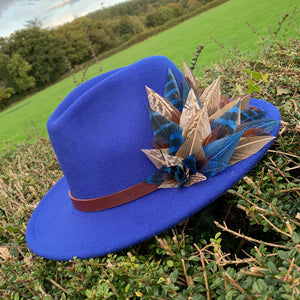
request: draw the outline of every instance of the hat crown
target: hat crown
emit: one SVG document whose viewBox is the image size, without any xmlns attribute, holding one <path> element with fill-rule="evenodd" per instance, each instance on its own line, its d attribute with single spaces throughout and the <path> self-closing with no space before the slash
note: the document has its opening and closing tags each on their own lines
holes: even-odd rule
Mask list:
<svg viewBox="0 0 300 300">
<path fill-rule="evenodd" d="M 84 83 L 71 92 L 58 107 L 48 120 L 47 126 L 50 138 L 57 157 L 73 196 L 80 199 L 96 198 L 111 194 L 127 188 L 142 181 L 156 169 L 140 149 L 151 147 L 151 142 L 153 135 L 146 106 L 148 102 L 145 86 L 148 86 L 162 95 L 168 68 L 171 68 L 180 83 L 183 80 L 180 71 L 167 57 L 156 56 L 143 59 L 133 64 L 98 76 Z"/>
</svg>

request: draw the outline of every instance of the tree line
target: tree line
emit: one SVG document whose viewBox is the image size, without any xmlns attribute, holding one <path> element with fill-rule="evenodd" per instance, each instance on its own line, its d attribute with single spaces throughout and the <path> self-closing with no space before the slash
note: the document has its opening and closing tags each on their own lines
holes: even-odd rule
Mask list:
<svg viewBox="0 0 300 300">
<path fill-rule="evenodd" d="M 48 29 L 42 28 L 42 24 L 37 20 L 28 21 L 24 29 L 16 31 L 8 37 L 0 37 L 0 108 L 7 105 L 10 97 L 14 94 L 23 95 L 43 88 L 55 82 L 69 70 L 70 66 L 76 66 L 91 60 L 91 50 L 97 56 L 131 41 L 140 39 L 157 28 L 195 12 L 210 2 L 225 2 L 223 0 L 132 0 L 114 6 L 96 11 L 84 17 L 77 18 L 73 21 L 55 28 Z"/>
</svg>

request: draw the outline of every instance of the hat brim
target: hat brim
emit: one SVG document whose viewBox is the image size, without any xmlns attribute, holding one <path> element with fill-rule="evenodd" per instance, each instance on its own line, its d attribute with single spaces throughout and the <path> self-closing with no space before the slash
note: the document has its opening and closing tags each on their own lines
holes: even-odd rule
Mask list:
<svg viewBox="0 0 300 300">
<path fill-rule="evenodd" d="M 74 208 L 68 195 L 69 188 L 64 177 L 56 183 L 40 202 L 30 218 L 27 228 L 26 235 L 27 244 L 34 253 L 48 259 L 61 260 L 69 260 L 77 257 L 82 259 L 106 255 L 134 245 L 146 240 L 166 230 L 188 218 L 212 202 L 224 193 L 253 168 L 266 152 L 271 145 L 271 141 L 257 153 L 242 161 L 227 168 L 215 176 L 204 181 L 187 188 L 178 189 L 160 189 L 148 195 L 118 207 L 96 212 L 81 212 Z M 249 104 L 267 112 L 266 119 L 280 120 L 279 110 L 270 103 L 257 99 L 251 99 Z M 279 129 L 279 123 L 270 134 L 277 136 Z"/>
</svg>

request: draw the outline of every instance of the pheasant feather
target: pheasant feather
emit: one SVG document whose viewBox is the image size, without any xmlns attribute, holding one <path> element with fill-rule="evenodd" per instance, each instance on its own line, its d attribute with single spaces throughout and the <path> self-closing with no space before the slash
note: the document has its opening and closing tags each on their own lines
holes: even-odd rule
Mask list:
<svg viewBox="0 0 300 300">
<path fill-rule="evenodd" d="M 154 145 L 156 149 L 146 149 L 142 150 L 158 169 L 157 171 L 145 179 L 146 182 L 159 185 L 159 188 L 180 188 L 184 186 L 188 187 L 216 175 L 229 166 L 247 158 L 256 153 L 275 138 L 269 134 L 279 121 L 265 119 L 266 112 L 254 107 L 249 106 L 250 95 L 239 96 L 231 100 L 221 94 L 220 87 L 220 76 L 204 90 L 199 100 L 200 93 L 197 81 L 189 67 L 184 63 L 184 76 L 182 82 L 182 91 L 171 70 L 168 70 L 164 93 L 164 98 L 146 86 L 150 106 L 148 110 L 154 135 Z"/>
<path fill-rule="evenodd" d="M 148 95 L 149 104 L 152 110 L 153 110 L 160 114 L 171 121 L 175 122 L 175 123 L 179 124 L 180 120 L 181 114 L 178 109 L 174 106 L 166 99 L 148 87 L 146 86 L 147 95 Z"/>
<path fill-rule="evenodd" d="M 218 77 L 213 83 L 206 88 L 200 97 L 202 103 L 207 109 L 208 115 L 211 116 L 218 110 L 220 109 L 221 103 L 220 99 L 221 99 L 220 79 L 220 77 Z"/>
<path fill-rule="evenodd" d="M 267 144 L 276 138 L 272 136 L 253 136 L 251 137 L 245 138 L 241 138 L 241 139 L 234 151 L 232 156 L 229 161 L 229 165 L 232 165 L 242 160 L 247 158 L 255 153 L 265 146 Z"/>
</svg>

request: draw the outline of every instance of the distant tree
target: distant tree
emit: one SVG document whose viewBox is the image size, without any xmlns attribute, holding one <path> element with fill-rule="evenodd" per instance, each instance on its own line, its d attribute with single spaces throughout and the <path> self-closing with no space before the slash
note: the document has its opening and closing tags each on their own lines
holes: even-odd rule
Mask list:
<svg viewBox="0 0 300 300">
<path fill-rule="evenodd" d="M 7 65 L 7 71 L 9 75 L 10 79 L 10 83 L 11 82 L 14 89 L 17 93 L 21 93 L 26 91 L 34 87 L 35 85 L 35 78 L 32 76 L 28 75 L 31 69 L 31 65 L 18 54 L 13 54 L 12 58 L 9 61 Z"/>
<path fill-rule="evenodd" d="M 130 20 L 128 16 L 123 16 L 113 28 L 113 31 L 121 37 L 125 41 L 131 38 L 134 34 L 134 26 L 132 22 Z"/>
<path fill-rule="evenodd" d="M 191 11 L 192 11 L 200 7 L 202 5 L 196 0 L 188 0 L 187 5 L 188 10 Z"/>
<path fill-rule="evenodd" d="M 146 27 L 155 27 L 163 24 L 164 22 L 158 10 L 154 10 L 146 15 L 145 23 Z"/>
<path fill-rule="evenodd" d="M 158 10 L 160 14 L 161 18 L 162 19 L 164 23 L 171 20 L 174 16 L 173 11 L 169 6 L 160 6 Z"/>
<path fill-rule="evenodd" d="M 4 86 L 9 86 L 9 75 L 7 71 L 7 65 L 10 59 L 9 55 L 5 54 L 0 52 L 0 82 L 4 83 L 6 85 Z"/>
<path fill-rule="evenodd" d="M 1 86 L 1 83 L 0 85 L 0 108 L 2 108 L 6 106 L 8 102 L 8 100 L 11 96 L 11 95 L 15 93 L 14 89 L 11 87 L 9 87 Z"/>
<path fill-rule="evenodd" d="M 184 14 L 184 9 L 182 4 L 180 3 L 169 3 L 168 6 L 169 7 L 173 10 L 173 14 L 175 18 L 176 18 Z"/>
<path fill-rule="evenodd" d="M 58 39 L 48 30 L 39 28 L 37 24 L 33 22 L 28 28 L 16 32 L 9 36 L 9 42 L 10 53 L 11 57 L 14 53 L 18 54 L 30 64 L 32 68 L 31 67 L 30 75 L 34 76 L 38 87 L 43 85 L 55 82 L 66 70 L 64 63 L 60 44 Z"/>
</svg>

